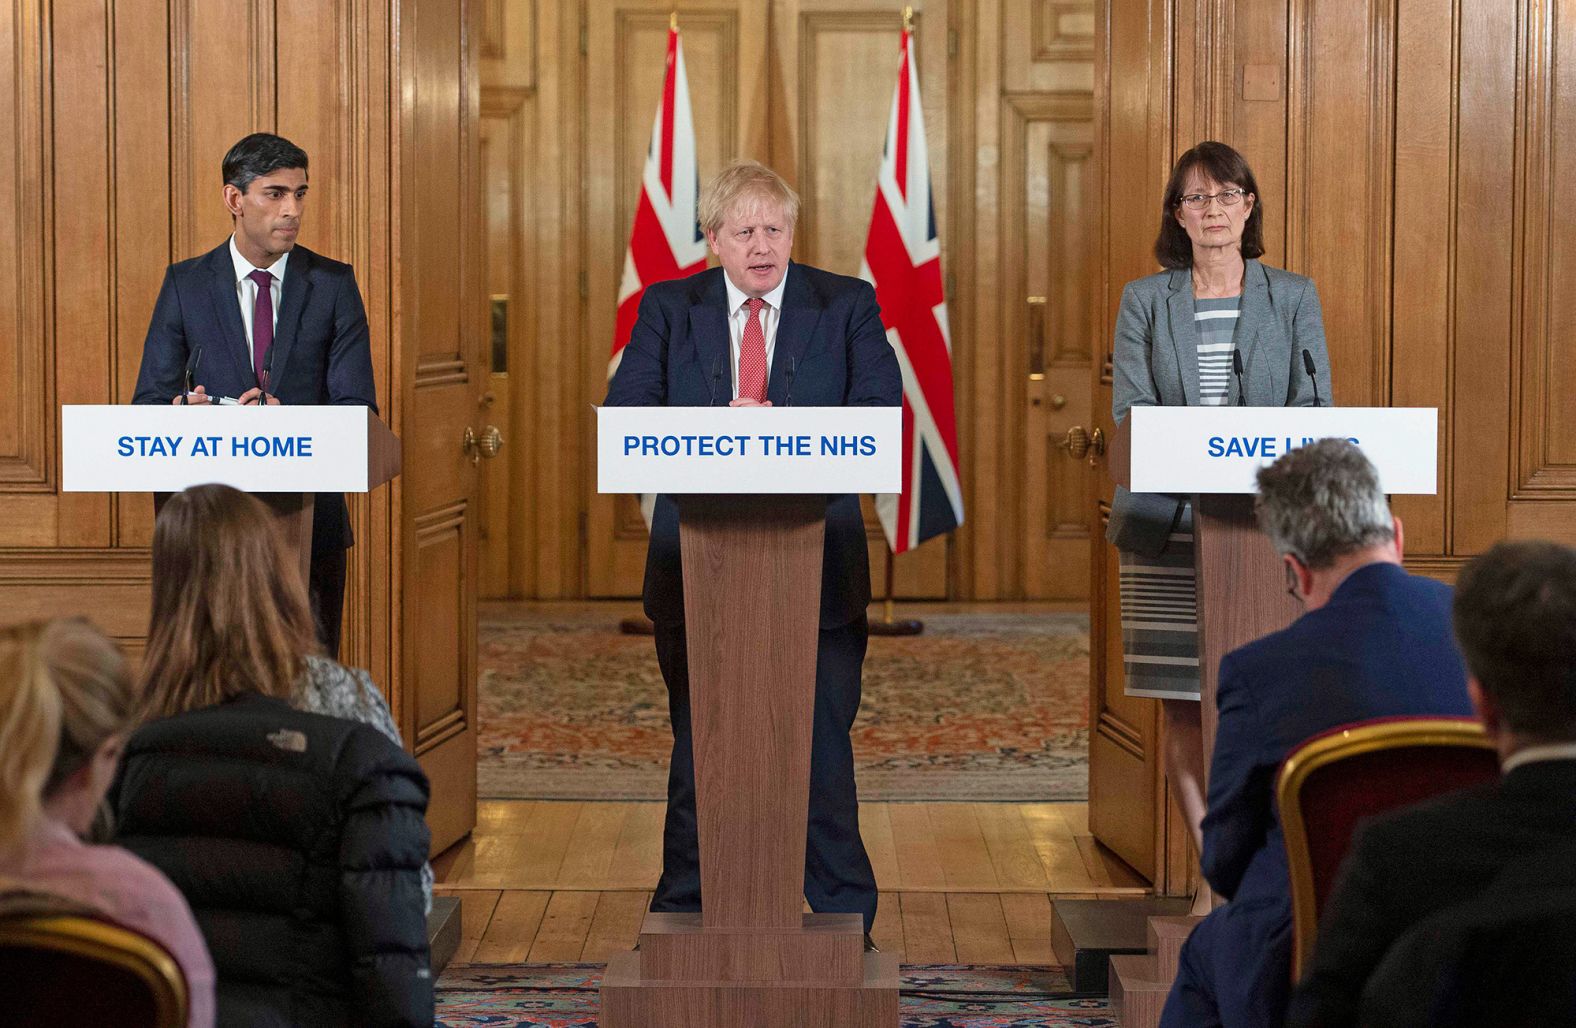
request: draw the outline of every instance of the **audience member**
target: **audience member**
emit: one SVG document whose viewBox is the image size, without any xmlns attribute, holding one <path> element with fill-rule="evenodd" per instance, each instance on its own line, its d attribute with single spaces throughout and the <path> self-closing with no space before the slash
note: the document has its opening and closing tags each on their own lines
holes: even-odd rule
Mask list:
<svg viewBox="0 0 1576 1028">
<path fill-rule="evenodd" d="M 111 792 L 121 843 L 161 869 L 187 895 L 215 959 L 219 1023 L 229 1025 L 432 1025 L 434 1011 L 421 878 L 430 837 L 423 819 L 429 792 L 420 766 L 396 744 L 391 722 L 382 732 L 358 720 L 312 712 L 322 710 L 385 722 L 388 712 L 366 679 L 313 655 L 313 629 L 301 576 L 284 556 L 270 516 L 259 500 L 224 486 L 201 486 L 171 497 L 156 520 L 153 548 L 153 606 L 143 678 L 144 723 L 127 743 L 120 774 Z"/>
<path fill-rule="evenodd" d="M 214 1025 L 214 970 L 201 935 L 182 894 L 152 866 L 121 848 L 83 842 L 113 778 L 133 707 L 130 675 L 116 646 L 85 621 L 73 619 L 0 628 L 0 887 L 53 894 L 157 941 L 174 957 L 187 982 L 190 1026 L 204 1028 Z"/>
<path fill-rule="evenodd" d="M 1360 829 L 1323 916 L 1308 972 L 1290 1005 L 1289 1023 L 1303 1028 L 1371 1023 L 1400 999 L 1418 1006 L 1429 1024 L 1465 1024 L 1459 1004 L 1481 1000 L 1490 988 L 1501 1001 L 1493 1024 L 1573 1023 L 1576 977 L 1569 963 L 1527 981 L 1524 974 L 1562 946 L 1570 954 L 1570 917 L 1576 910 L 1576 679 L 1576 550 L 1544 541 L 1500 543 L 1464 568 L 1455 600 L 1455 630 L 1466 660 L 1472 701 L 1501 755 L 1503 776 L 1498 783 L 1467 789 L 1375 819 Z M 1514 967 L 1501 967 L 1482 959 L 1487 938 L 1498 938 L 1501 956 L 1514 944 Z M 1461 957 L 1454 967 L 1436 963 L 1449 952 Z M 1533 1004 L 1557 1006 L 1560 1013 L 1530 1011 Z M 1437 974 L 1423 972 L 1432 949 Z M 1522 990 L 1517 990 L 1509 971 L 1523 974 Z"/>
<path fill-rule="evenodd" d="M 1208 790 L 1201 869 L 1212 888 L 1229 901 L 1200 922 L 1183 947 L 1178 975 L 1163 1011 L 1163 1026 L 1264 1026 L 1280 1024 L 1290 988 L 1291 922 L 1288 872 L 1279 814 L 1273 799 L 1274 778 L 1286 755 L 1305 739 L 1335 726 L 1383 716 L 1468 715 L 1471 710 L 1462 663 L 1450 633 L 1450 587 L 1408 574 L 1402 567 L 1402 524 L 1390 513 L 1375 470 L 1355 445 L 1329 438 L 1292 451 L 1259 472 L 1259 522 L 1285 564 L 1288 589 L 1307 609 L 1291 626 L 1232 652 L 1221 662 L 1217 695 L 1219 718 Z"/>
</svg>

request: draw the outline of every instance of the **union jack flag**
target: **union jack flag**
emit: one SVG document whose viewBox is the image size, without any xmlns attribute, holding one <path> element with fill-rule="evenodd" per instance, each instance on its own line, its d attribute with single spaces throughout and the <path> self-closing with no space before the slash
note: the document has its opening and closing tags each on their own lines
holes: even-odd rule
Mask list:
<svg viewBox="0 0 1576 1028">
<path fill-rule="evenodd" d="M 662 99 L 656 113 L 642 179 L 642 185 L 622 275 L 608 377 L 613 377 L 636 322 L 639 303 L 647 286 L 655 282 L 687 276 L 705 270 L 706 242 L 697 225 L 698 174 L 693 120 L 677 21 L 670 25 Z"/>
<path fill-rule="evenodd" d="M 892 551 L 899 554 L 962 524 L 964 516 L 960 483 L 950 339 L 912 31 L 903 29 L 900 73 L 888 126 L 861 276 L 874 285 L 888 338 L 898 357 L 903 379 L 903 461 L 901 494 L 877 496 L 876 508 Z"/>
</svg>

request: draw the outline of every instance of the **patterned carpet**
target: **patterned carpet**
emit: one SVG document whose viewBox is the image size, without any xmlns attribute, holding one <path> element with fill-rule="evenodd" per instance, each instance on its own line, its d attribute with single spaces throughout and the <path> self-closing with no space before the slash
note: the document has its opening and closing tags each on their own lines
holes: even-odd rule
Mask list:
<svg viewBox="0 0 1576 1028">
<path fill-rule="evenodd" d="M 1107 998 L 1081 998 L 1072 992 L 1064 968 L 984 965 L 903 965 L 901 976 L 901 1028 L 1117 1028 Z M 443 1028 L 484 1025 L 493 1028 L 596 1028 L 602 964 L 542 964 L 538 965 L 474 965 L 448 970 L 437 984 L 437 1025 Z"/>
<path fill-rule="evenodd" d="M 865 667 L 863 701 L 853 735 L 861 799 L 872 801 L 1080 801 L 1087 797 L 1088 618 L 1080 614 L 970 613 L 928 614 L 923 636 L 872 639 Z M 663 800 L 671 739 L 664 688 L 650 638 L 620 635 L 612 607 L 542 607 L 523 614 L 484 610 L 480 623 L 479 787 L 482 798 Z"/>
</svg>

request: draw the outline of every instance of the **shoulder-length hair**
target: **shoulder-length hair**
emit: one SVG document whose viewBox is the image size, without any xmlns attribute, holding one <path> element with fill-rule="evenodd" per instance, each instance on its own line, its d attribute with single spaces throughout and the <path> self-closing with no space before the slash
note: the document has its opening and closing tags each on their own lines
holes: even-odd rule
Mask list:
<svg viewBox="0 0 1576 1028">
<path fill-rule="evenodd" d="M 1254 176 L 1244 157 L 1228 144 L 1205 140 L 1187 151 L 1178 160 L 1168 180 L 1163 199 L 1159 231 L 1154 249 L 1159 265 L 1169 269 L 1191 268 L 1193 261 L 1192 241 L 1175 217 L 1189 174 L 1196 169 L 1205 178 L 1221 185 L 1231 184 L 1240 187 L 1254 196 L 1253 208 L 1246 221 L 1241 242 L 1241 252 L 1244 259 L 1256 258 L 1264 254 L 1262 202 Z"/>
<path fill-rule="evenodd" d="M 147 648 L 142 667 L 142 717 L 168 716 L 211 705 L 252 692 L 289 699 L 304 669 L 305 657 L 317 649 L 313 620 L 297 560 L 286 552 L 271 514 L 261 501 L 229 486 L 213 484 L 193 487 L 171 497 L 157 516 L 153 541 L 152 606 Z"/>
</svg>

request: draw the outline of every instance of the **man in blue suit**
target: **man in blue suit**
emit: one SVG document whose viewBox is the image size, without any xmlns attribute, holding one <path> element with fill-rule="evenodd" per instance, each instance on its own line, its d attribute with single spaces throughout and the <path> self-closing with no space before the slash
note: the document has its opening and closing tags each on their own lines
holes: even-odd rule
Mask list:
<svg viewBox="0 0 1576 1028">
<path fill-rule="evenodd" d="M 348 404 L 377 409 L 367 320 L 352 268 L 296 245 L 307 195 L 307 153 L 280 136 L 257 132 L 237 142 L 223 158 L 223 198 L 234 228 L 230 239 L 205 255 L 170 265 L 151 317 L 133 403 L 205 405 L 225 398 L 244 404 Z M 348 548 L 353 542 L 343 494 L 318 494 L 315 500 L 309 591 L 320 640 L 330 657 L 338 654 Z"/>
<path fill-rule="evenodd" d="M 1178 973 L 1160 1022 L 1165 1028 L 1280 1025 L 1290 990 L 1291 920 L 1288 872 L 1279 814 L 1273 798 L 1274 779 L 1284 758 L 1302 741 L 1337 726 L 1380 716 L 1471 715 L 1462 659 L 1452 636 L 1450 587 L 1404 571 L 1402 523 L 1390 514 L 1376 472 L 1355 445 L 1328 438 L 1291 452 L 1259 472 L 1259 523 L 1284 559 L 1289 590 L 1308 610 L 1289 627 L 1232 652 L 1221 663 L 1217 694 L 1219 718 L 1208 788 L 1201 870 L 1212 888 L 1229 901 L 1201 921 L 1183 947 Z"/>
<path fill-rule="evenodd" d="M 648 287 L 605 399 L 609 406 L 895 406 L 901 403 L 901 374 L 869 283 L 789 262 L 799 199 L 776 173 L 753 161 L 738 161 L 722 171 L 699 200 L 700 226 L 722 267 Z M 877 903 L 875 879 L 860 835 L 850 731 L 859 706 L 870 594 L 865 527 L 857 495 L 828 497 L 822 576 L 804 893 L 816 912 L 862 913 L 868 938 Z M 657 656 L 667 686 L 674 732 L 662 872 L 651 906 L 652 911 L 699 911 L 701 904 L 678 511 L 670 497 L 656 497 L 644 586 L 644 610 L 655 626 Z"/>
</svg>

